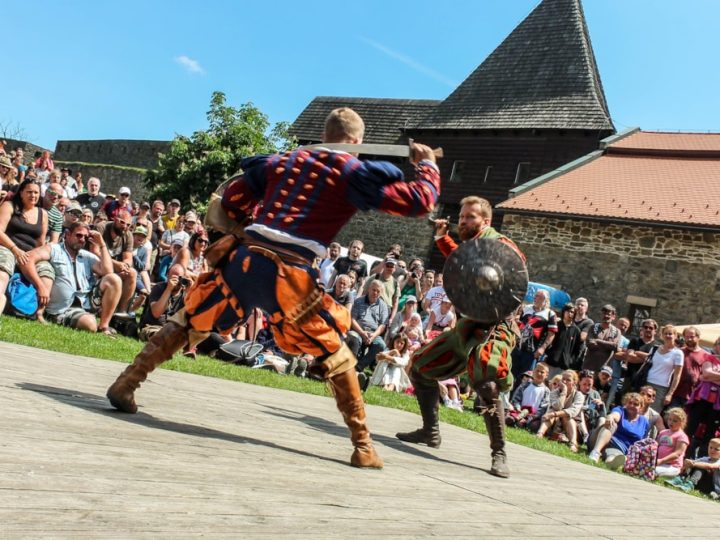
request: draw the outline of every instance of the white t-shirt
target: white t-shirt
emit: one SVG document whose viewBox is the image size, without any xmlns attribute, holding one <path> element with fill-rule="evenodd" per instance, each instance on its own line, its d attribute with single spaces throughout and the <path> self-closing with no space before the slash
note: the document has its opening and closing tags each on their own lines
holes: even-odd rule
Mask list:
<svg viewBox="0 0 720 540">
<path fill-rule="evenodd" d="M 439 286 L 437 286 L 430 289 L 425 295 L 424 299 L 430 301 L 428 308 L 428 312 L 437 308 L 439 309 L 440 304 L 443 297 L 446 296 L 444 288 Z"/>
<path fill-rule="evenodd" d="M 521 406 L 526 407 L 532 407 L 533 410 L 537 411 L 540 407 L 547 390 L 544 384 L 537 385 L 532 381 L 525 389 L 522 395 Z"/>
<path fill-rule="evenodd" d="M 319 269 L 319 281 L 324 287 L 328 288 L 333 285 L 329 281 L 332 274 L 334 270 L 334 260 L 327 258 L 322 260 Z"/>
<path fill-rule="evenodd" d="M 658 348 L 652 357 L 652 366 L 648 372 L 647 383 L 654 384 L 663 387 L 669 387 L 673 371 L 674 366 L 683 366 L 684 362 L 684 356 L 681 350 L 677 348 L 673 348 L 668 353 L 662 354 Z"/>
</svg>

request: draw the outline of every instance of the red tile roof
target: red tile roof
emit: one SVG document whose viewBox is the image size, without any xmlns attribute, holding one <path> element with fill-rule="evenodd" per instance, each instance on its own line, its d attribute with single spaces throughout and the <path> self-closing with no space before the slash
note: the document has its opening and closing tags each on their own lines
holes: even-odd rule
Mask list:
<svg viewBox="0 0 720 540">
<path fill-rule="evenodd" d="M 703 134 L 638 132 L 609 144 L 603 155 L 564 173 L 560 172 L 546 181 L 533 181 L 515 190 L 516 196 L 497 205 L 509 213 L 515 210 L 623 220 L 690 225 L 700 227 L 720 227 L 720 134 Z M 710 157 L 681 157 L 683 150 L 693 155 L 708 152 Z M 623 148 L 623 154 L 612 153 L 613 148 Z M 644 150 L 653 150 L 649 156 Z"/>
</svg>

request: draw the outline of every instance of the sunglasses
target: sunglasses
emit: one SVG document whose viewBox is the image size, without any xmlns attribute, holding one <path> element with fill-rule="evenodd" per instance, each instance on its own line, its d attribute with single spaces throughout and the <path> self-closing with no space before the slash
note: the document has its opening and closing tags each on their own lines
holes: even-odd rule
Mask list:
<svg viewBox="0 0 720 540">
<path fill-rule="evenodd" d="M 121 193 L 120 196 L 121 197 L 129 197 L 129 194 L 125 193 Z"/>
<path fill-rule="evenodd" d="M 209 240 L 205 239 L 199 239 L 197 242 L 201 244 L 208 244 L 209 242 Z"/>
<path fill-rule="evenodd" d="M 46 192 L 47 195 L 51 197 L 60 197 L 61 195 L 61 194 L 52 190 L 48 189 Z"/>
<path fill-rule="evenodd" d="M 76 233 L 73 235 L 77 238 L 82 240 L 85 239 L 89 238 L 89 234 L 77 233 Z"/>
</svg>

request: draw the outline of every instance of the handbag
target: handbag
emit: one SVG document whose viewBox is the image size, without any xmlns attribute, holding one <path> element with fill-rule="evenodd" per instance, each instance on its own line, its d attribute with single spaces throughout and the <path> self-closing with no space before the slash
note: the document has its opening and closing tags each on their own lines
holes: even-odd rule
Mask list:
<svg viewBox="0 0 720 540">
<path fill-rule="evenodd" d="M 641 388 L 647 384 L 647 380 L 648 374 L 653 364 L 652 359 L 659 346 L 653 346 L 645 360 L 638 371 L 633 376 L 631 382 L 631 389 L 636 392 Z"/>
<path fill-rule="evenodd" d="M 256 364 L 256 357 L 263 351 L 263 345 L 254 341 L 240 340 L 234 340 L 220 346 L 216 354 L 216 358 L 226 361 L 241 365 L 252 366 Z"/>
<path fill-rule="evenodd" d="M 6 309 L 8 313 L 17 317 L 29 319 L 34 319 L 39 306 L 38 301 L 36 288 L 20 273 L 14 273 L 10 279 L 6 290 L 6 294 L 8 298 Z"/>
</svg>

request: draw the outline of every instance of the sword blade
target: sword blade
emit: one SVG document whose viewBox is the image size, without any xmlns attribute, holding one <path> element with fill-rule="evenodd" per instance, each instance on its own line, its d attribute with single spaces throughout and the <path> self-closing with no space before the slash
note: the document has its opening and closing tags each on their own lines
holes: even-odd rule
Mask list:
<svg viewBox="0 0 720 540">
<path fill-rule="evenodd" d="M 347 152 L 349 153 L 381 156 L 410 157 L 410 147 L 407 145 L 378 144 L 368 143 L 357 144 L 339 143 L 325 143 L 323 144 L 316 144 L 299 147 L 299 149 L 313 150 L 324 149 Z"/>
</svg>

